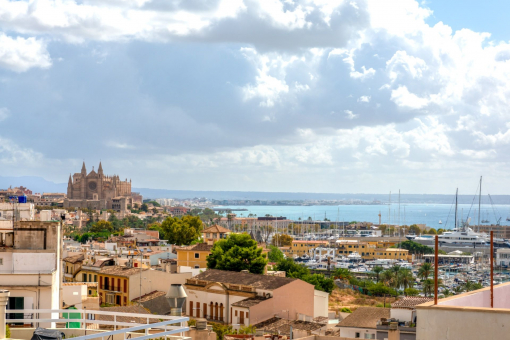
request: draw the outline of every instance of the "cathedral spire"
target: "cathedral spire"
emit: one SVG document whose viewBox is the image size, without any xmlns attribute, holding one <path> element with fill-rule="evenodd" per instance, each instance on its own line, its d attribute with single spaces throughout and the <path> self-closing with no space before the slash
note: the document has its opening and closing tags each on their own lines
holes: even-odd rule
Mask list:
<svg viewBox="0 0 510 340">
<path fill-rule="evenodd" d="M 70 173 L 68 184 L 71 185 L 72 185 L 72 177 Z"/>
<path fill-rule="evenodd" d="M 103 170 L 101 161 L 100 161 L 98 170 L 98 174 L 103 175 Z"/>
<path fill-rule="evenodd" d="M 86 174 L 86 168 L 84 160 L 83 162 L 82 169 L 81 170 L 82 174 Z"/>
</svg>

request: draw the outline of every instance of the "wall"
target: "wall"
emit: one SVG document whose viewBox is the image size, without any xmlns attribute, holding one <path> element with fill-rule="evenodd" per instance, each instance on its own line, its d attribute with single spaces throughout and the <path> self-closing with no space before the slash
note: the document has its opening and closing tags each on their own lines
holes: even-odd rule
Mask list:
<svg viewBox="0 0 510 340">
<path fill-rule="evenodd" d="M 393 308 L 390 311 L 390 317 L 393 318 L 397 319 L 400 321 L 412 321 L 412 310 L 407 309 L 403 309 Z"/>
<path fill-rule="evenodd" d="M 417 313 L 417 333 L 416 340 L 441 340 L 445 339 L 454 340 L 479 339 L 509 339 L 508 326 L 510 323 L 510 310 L 472 310 L 465 308 L 454 310 L 451 308 L 430 308 L 425 309 L 418 308 Z"/>
<path fill-rule="evenodd" d="M 371 339 L 375 339 L 376 337 L 376 330 L 374 329 L 364 329 L 356 328 L 344 327 L 340 327 L 340 337 L 351 338 Z M 356 333 L 360 333 L 360 337 L 356 337 Z"/>
<path fill-rule="evenodd" d="M 182 250 L 177 250 L 177 266 L 188 266 L 194 268 L 198 265 L 198 268 L 207 268 L 207 263 L 206 259 L 210 252 L 204 251 Z M 199 253 L 199 258 L 195 258 L 195 253 Z"/>
<path fill-rule="evenodd" d="M 87 298 L 87 288 L 86 284 L 80 285 L 65 285 L 65 283 L 62 287 L 63 297 L 63 301 L 67 306 L 74 305 L 78 309 L 82 309 L 82 301 Z"/>
<path fill-rule="evenodd" d="M 317 291 L 319 290 L 314 290 L 314 308 L 313 317 L 320 317 L 318 316 L 328 317 L 328 309 L 329 295 L 327 292 Z"/>
<path fill-rule="evenodd" d="M 193 277 L 201 273 L 202 272 L 207 270 L 207 268 L 194 268 L 187 266 L 179 266 L 181 267 L 177 267 L 178 274 L 179 273 L 191 273 L 192 278 Z"/>
<path fill-rule="evenodd" d="M 16 339 L 23 339 L 30 340 L 35 330 L 34 328 L 11 328 L 11 338 Z M 58 330 L 65 333 L 67 339 L 71 337 L 84 336 L 86 331 L 83 329 L 72 329 L 58 328 Z M 125 335 L 122 333 L 111 336 L 110 340 L 124 340 Z M 129 334 L 131 338 L 139 337 L 145 335 L 142 333 L 126 333 L 126 338 Z M 104 331 L 95 330 L 87 329 L 87 335 L 103 333 Z"/>
<path fill-rule="evenodd" d="M 142 273 L 142 291 L 141 296 L 156 290 L 167 292 L 171 284 L 185 284 L 186 280 L 192 277 L 192 273 L 170 273 L 154 270 L 144 270 Z M 138 273 L 129 277 L 129 298 L 131 300 L 140 296 L 140 274 Z"/>
</svg>

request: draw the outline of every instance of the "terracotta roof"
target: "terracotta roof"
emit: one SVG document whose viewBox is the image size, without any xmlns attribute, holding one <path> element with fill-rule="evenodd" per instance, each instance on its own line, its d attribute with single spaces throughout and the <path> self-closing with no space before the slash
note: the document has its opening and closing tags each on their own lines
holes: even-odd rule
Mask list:
<svg viewBox="0 0 510 340">
<path fill-rule="evenodd" d="M 368 307 L 359 307 L 351 314 L 340 322 L 336 327 L 343 327 L 366 328 L 370 328 L 375 329 L 378 321 L 382 318 L 390 318 L 390 308 Z"/>
<path fill-rule="evenodd" d="M 99 271 L 99 274 L 102 274 L 120 276 L 127 277 L 140 273 L 140 268 L 138 267 L 134 267 L 130 268 L 119 266 L 106 266 Z M 144 270 L 148 270 L 146 269 L 141 269 Z"/>
<path fill-rule="evenodd" d="M 199 274 L 192 279 L 195 280 L 201 280 L 213 282 L 219 282 L 223 283 L 250 286 L 260 289 L 274 290 L 299 279 L 285 277 L 271 276 L 256 274 L 221 270 L 209 269 L 208 270 Z"/>
<path fill-rule="evenodd" d="M 299 320 L 295 320 L 290 322 L 286 319 L 282 319 L 278 317 L 274 317 L 267 320 L 254 325 L 255 329 L 262 329 L 268 332 L 274 333 L 279 332 L 280 335 L 290 335 L 290 326 L 292 326 L 293 330 L 302 330 L 310 332 L 324 327 L 324 324 Z"/>
<path fill-rule="evenodd" d="M 391 304 L 392 309 L 393 308 L 404 309 L 415 309 L 415 305 L 416 306 L 423 303 L 428 302 L 433 300 L 433 298 L 423 297 L 405 297 Z"/>
<path fill-rule="evenodd" d="M 110 312 L 127 313 L 145 314 L 152 315 L 146 308 L 136 305 L 132 306 L 107 307 L 101 307 L 100 311 Z M 130 323 L 130 322 L 143 324 L 147 324 L 147 319 L 145 318 L 138 317 L 120 316 L 116 316 L 116 322 L 125 322 Z M 114 321 L 114 315 L 102 315 L 100 314 L 95 317 L 99 320 L 106 321 Z M 149 323 L 155 323 L 160 322 L 159 319 L 149 318 Z"/>
<path fill-rule="evenodd" d="M 96 267 L 102 267 L 108 262 L 106 261 L 110 261 L 113 259 L 109 258 L 105 258 L 105 259 L 98 260 L 91 266 Z"/>
<path fill-rule="evenodd" d="M 254 296 L 256 297 L 249 298 L 233 303 L 232 306 L 243 307 L 248 308 L 256 305 L 263 301 L 267 300 L 266 298 L 258 296 Z"/>
<path fill-rule="evenodd" d="M 308 244 L 315 244 L 319 243 L 324 244 L 329 244 L 329 242 L 327 241 L 303 241 L 297 240 L 299 241 L 293 241 L 293 243 Z"/>
<path fill-rule="evenodd" d="M 154 291 L 144 295 L 141 297 L 141 302 L 145 302 L 153 299 L 160 296 L 165 296 L 166 294 L 165 292 L 161 291 Z M 136 298 L 131 301 L 135 302 L 138 302 L 140 299 L 139 297 Z"/>
<path fill-rule="evenodd" d="M 203 230 L 202 233 L 229 233 L 232 231 L 228 229 L 220 226 L 218 225 L 214 225 L 208 228 Z"/>
<path fill-rule="evenodd" d="M 201 251 L 205 251 L 210 252 L 213 246 L 205 243 L 199 243 L 194 245 L 181 247 L 177 248 L 177 250 L 186 250 Z"/>
<path fill-rule="evenodd" d="M 75 255 L 64 258 L 63 261 L 65 262 L 74 264 L 78 262 L 82 262 L 84 259 L 84 255 L 82 254 L 78 255 Z"/>
</svg>

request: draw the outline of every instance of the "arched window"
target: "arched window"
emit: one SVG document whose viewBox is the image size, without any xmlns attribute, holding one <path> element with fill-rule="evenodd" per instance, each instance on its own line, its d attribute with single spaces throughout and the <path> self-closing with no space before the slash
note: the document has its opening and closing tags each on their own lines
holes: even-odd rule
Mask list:
<svg viewBox="0 0 510 340">
<path fill-rule="evenodd" d="M 220 310 L 219 312 L 220 317 L 219 320 L 221 321 L 225 321 L 224 318 L 224 308 L 222 303 L 221 302 L 219 306 Z"/>
<path fill-rule="evenodd" d="M 215 303 L 215 311 L 214 320 L 218 320 L 218 303 Z"/>
</svg>

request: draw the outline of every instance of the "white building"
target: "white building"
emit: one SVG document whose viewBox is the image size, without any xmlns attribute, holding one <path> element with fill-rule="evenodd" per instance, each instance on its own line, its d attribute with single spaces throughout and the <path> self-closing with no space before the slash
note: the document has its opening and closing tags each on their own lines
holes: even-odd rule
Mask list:
<svg viewBox="0 0 510 340">
<path fill-rule="evenodd" d="M 497 248 L 496 259 L 496 263 L 494 263 L 498 266 L 509 266 L 510 264 L 510 248 L 499 248 L 498 250 Z"/>
<path fill-rule="evenodd" d="M 377 323 L 383 318 L 387 319 L 390 318 L 390 309 L 386 308 L 370 307 L 359 307 L 351 314 L 340 322 L 337 326 L 340 330 L 340 338 L 347 338 L 376 339 L 377 331 Z"/>
<path fill-rule="evenodd" d="M 28 221 L 29 220 L 34 220 L 35 216 L 35 208 L 33 203 L 0 203 L 0 219 L 5 220 L 13 220 L 13 215 L 15 220 L 19 221 L 20 220 Z"/>
<path fill-rule="evenodd" d="M 10 295 L 7 309 L 60 309 L 61 265 L 60 257 L 61 249 L 61 228 L 59 223 L 55 222 L 31 221 L 16 222 L 16 228 L 7 231 L 3 230 L 4 238 L 8 242 L 0 243 L 0 289 L 10 290 Z M 8 318 L 19 318 L 19 315 L 9 315 Z"/>
</svg>

